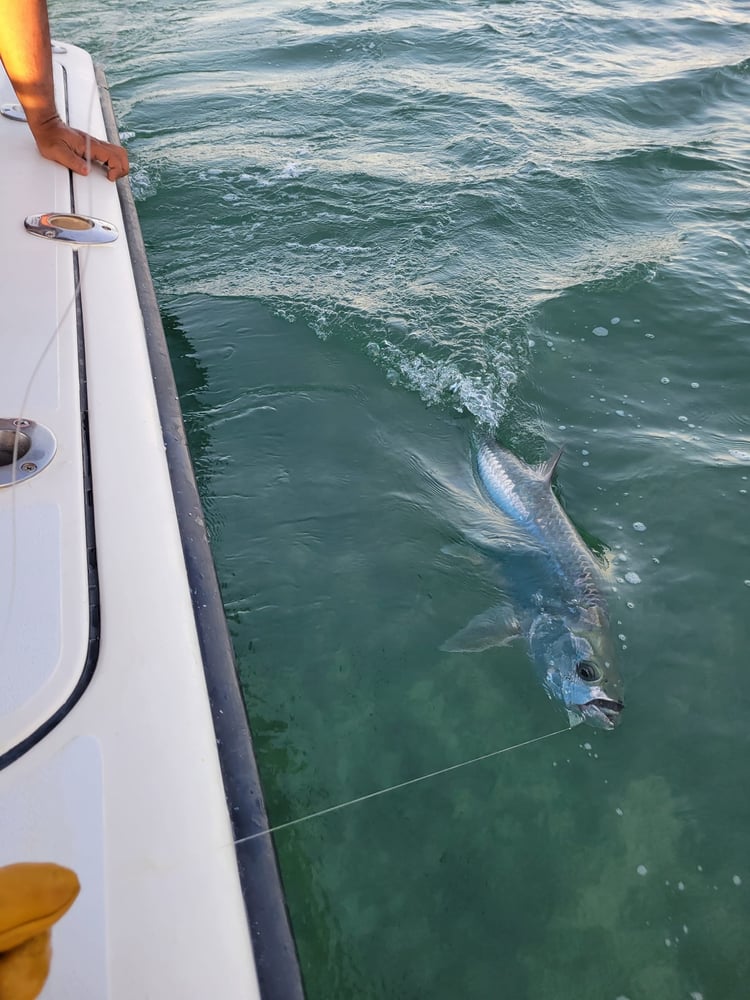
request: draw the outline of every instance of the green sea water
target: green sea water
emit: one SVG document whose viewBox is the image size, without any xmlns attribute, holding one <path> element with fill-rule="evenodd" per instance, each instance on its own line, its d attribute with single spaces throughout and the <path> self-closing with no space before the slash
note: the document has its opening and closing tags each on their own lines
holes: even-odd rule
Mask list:
<svg viewBox="0 0 750 1000">
<path fill-rule="evenodd" d="M 746 3 L 439 0 L 59 1 L 51 3 L 54 34 L 88 48 L 108 72 L 185 412 L 272 823 L 277 824 L 562 728 L 566 719 L 545 696 L 520 644 L 469 656 L 440 651 L 441 643 L 497 598 L 482 567 L 446 555 L 471 527 L 471 434 L 487 430 L 529 462 L 567 446 L 557 475 L 561 500 L 587 541 L 610 560 L 616 589 L 611 608 L 628 702 L 617 732 L 580 728 L 278 832 L 276 844 L 309 1000 L 742 1000 L 750 994 L 750 800 L 748 789 L 750 588 L 750 224 L 750 6 Z"/>
</svg>

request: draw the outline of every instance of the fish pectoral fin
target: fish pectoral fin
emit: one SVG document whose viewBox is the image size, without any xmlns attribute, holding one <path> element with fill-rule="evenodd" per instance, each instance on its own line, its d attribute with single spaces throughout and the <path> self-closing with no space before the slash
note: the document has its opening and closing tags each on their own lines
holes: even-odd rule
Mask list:
<svg viewBox="0 0 750 1000">
<path fill-rule="evenodd" d="M 520 636 L 520 627 L 511 608 L 503 605 L 491 608 L 474 618 L 461 630 L 441 645 L 440 650 L 448 652 L 476 652 L 485 650 L 495 646 L 505 646 Z"/>
<path fill-rule="evenodd" d="M 569 710 L 566 710 L 571 729 L 584 722 L 583 717 L 580 713 L 575 713 Z"/>
<path fill-rule="evenodd" d="M 478 566 L 485 561 L 481 553 L 469 545 L 457 543 L 452 543 L 441 547 L 441 552 L 446 555 L 454 559 L 466 561 Z"/>
</svg>

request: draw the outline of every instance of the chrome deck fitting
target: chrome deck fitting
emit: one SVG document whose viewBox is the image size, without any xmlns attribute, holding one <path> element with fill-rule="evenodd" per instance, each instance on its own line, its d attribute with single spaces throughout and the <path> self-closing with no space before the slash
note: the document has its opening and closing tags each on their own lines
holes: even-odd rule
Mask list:
<svg viewBox="0 0 750 1000">
<path fill-rule="evenodd" d="M 48 428 L 31 420 L 20 418 L 0 418 L 0 488 L 17 484 L 32 477 L 44 469 L 51 461 L 55 454 L 57 445 L 55 437 Z"/>
<path fill-rule="evenodd" d="M 107 221 L 75 213 L 49 212 L 38 215 L 28 216 L 24 222 L 26 230 L 34 236 L 79 246 L 112 244 L 119 236 L 117 228 Z"/>
</svg>

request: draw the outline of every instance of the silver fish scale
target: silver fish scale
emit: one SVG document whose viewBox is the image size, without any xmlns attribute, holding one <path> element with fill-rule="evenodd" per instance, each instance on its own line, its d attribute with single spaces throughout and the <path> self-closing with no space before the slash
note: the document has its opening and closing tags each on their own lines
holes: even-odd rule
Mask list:
<svg viewBox="0 0 750 1000">
<path fill-rule="evenodd" d="M 600 571 L 593 557 L 569 520 L 553 493 L 549 477 L 545 472 L 532 468 L 487 440 L 478 448 L 477 461 L 481 481 L 493 502 L 511 518 L 526 529 L 536 543 L 543 548 L 570 589 L 573 601 L 582 606 L 607 607 L 599 585 Z"/>
</svg>

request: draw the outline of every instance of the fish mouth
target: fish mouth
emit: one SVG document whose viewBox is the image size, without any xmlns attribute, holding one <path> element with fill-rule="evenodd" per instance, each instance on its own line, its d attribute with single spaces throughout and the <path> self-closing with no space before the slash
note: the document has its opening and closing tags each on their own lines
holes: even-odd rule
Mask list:
<svg viewBox="0 0 750 1000">
<path fill-rule="evenodd" d="M 620 721 L 620 715 L 624 707 L 623 703 L 612 699 L 596 698 L 580 706 L 580 710 L 586 721 L 595 727 L 610 730 L 614 729 Z"/>
</svg>

